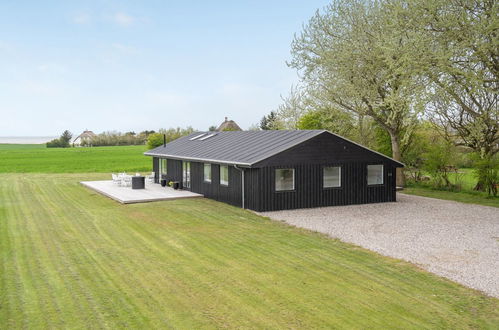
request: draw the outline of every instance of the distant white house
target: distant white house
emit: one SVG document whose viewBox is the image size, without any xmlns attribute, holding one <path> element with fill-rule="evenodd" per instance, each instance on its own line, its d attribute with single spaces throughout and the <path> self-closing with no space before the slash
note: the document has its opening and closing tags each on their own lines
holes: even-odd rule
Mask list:
<svg viewBox="0 0 499 330">
<path fill-rule="evenodd" d="M 73 145 L 76 146 L 81 146 L 82 143 L 91 139 L 97 135 L 91 131 L 87 130 L 86 130 L 73 140 Z"/>
</svg>

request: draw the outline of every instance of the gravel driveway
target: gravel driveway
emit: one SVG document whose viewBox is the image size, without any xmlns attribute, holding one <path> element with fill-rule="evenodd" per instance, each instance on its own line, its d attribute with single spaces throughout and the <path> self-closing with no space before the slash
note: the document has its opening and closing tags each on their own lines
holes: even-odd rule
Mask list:
<svg viewBox="0 0 499 330">
<path fill-rule="evenodd" d="M 343 241 L 356 244 L 384 255 L 409 261 L 429 271 L 499 298 L 499 209 L 495 208 L 402 194 L 397 195 L 398 202 L 360 205 L 343 206 L 268 212 L 259 213 L 275 220 L 282 220 L 292 225 L 324 233 Z"/>
</svg>

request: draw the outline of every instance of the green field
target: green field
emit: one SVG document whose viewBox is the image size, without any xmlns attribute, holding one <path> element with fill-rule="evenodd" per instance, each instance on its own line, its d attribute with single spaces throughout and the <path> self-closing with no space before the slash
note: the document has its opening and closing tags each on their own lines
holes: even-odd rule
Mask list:
<svg viewBox="0 0 499 330">
<path fill-rule="evenodd" d="M 450 200 L 465 203 L 484 205 L 485 206 L 499 207 L 499 196 L 495 197 L 491 196 L 487 196 L 487 194 L 483 192 L 473 192 L 471 191 L 455 192 L 438 190 L 423 186 L 412 186 L 404 188 L 403 193 L 439 199 Z"/>
<path fill-rule="evenodd" d="M 78 182 L 105 178 L 106 174 L 0 174 L 0 323 L 3 328 L 330 328 L 499 328 L 499 300 L 487 297 L 478 292 L 420 270 L 405 262 L 381 256 L 367 250 L 258 216 L 251 212 L 206 199 L 182 200 L 130 205 L 122 205 L 82 187 Z"/>
<path fill-rule="evenodd" d="M 476 184 L 477 180 L 475 176 L 474 172 L 472 168 L 460 168 L 457 173 L 451 173 L 449 176 L 452 183 L 461 185 L 462 189 L 465 191 L 472 191 Z"/>
<path fill-rule="evenodd" d="M 409 194 L 440 199 L 457 201 L 458 202 L 476 204 L 488 206 L 499 207 L 499 196 L 488 196 L 487 192 L 475 191 L 473 190 L 477 181 L 472 169 L 468 168 L 459 169 L 459 173 L 451 173 L 449 176 L 451 183 L 461 185 L 461 191 L 451 191 L 441 190 L 433 188 L 430 182 L 408 183 L 403 192 Z"/>
<path fill-rule="evenodd" d="M 146 146 L 123 146 L 103 147 L 81 148 L 46 148 L 45 145 L 18 145 L 0 144 L 0 173 L 16 172 L 17 173 L 91 173 L 104 172 L 108 173 L 115 172 L 133 172 L 137 171 L 148 172 L 152 170 L 152 163 L 151 158 L 143 155 L 146 150 Z"/>
</svg>

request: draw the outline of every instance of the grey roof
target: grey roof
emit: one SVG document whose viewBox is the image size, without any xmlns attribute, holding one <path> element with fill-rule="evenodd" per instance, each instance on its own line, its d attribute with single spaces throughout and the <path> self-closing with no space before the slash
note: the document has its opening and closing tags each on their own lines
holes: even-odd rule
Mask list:
<svg viewBox="0 0 499 330">
<path fill-rule="evenodd" d="M 177 139 L 171 142 L 144 153 L 145 155 L 152 156 L 166 157 L 174 159 L 182 159 L 196 161 L 201 161 L 244 166 L 250 166 L 308 140 L 323 133 L 334 134 L 324 130 L 264 130 L 262 131 L 234 131 L 212 132 L 195 132 L 189 135 Z M 376 153 L 378 153 L 360 145 L 361 147 Z M 381 154 L 380 155 L 393 161 L 392 159 Z M 202 138 L 209 136 L 206 140 Z M 357 143 L 347 140 L 348 142 Z"/>
</svg>

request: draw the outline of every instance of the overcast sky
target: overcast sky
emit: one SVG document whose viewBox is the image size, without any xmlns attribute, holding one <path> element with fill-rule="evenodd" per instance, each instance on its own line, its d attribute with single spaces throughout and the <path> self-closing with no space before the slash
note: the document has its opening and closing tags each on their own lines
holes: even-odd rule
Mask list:
<svg viewBox="0 0 499 330">
<path fill-rule="evenodd" d="M 290 59 L 290 45 L 294 33 L 298 33 L 315 11 L 328 3 L 324 0 L 290 1 L 154 1 L 6 1 L 0 3 L 0 136 L 26 136 L 57 135 L 67 128 L 76 134 L 87 128 L 96 132 L 111 130 L 136 131 L 189 125 L 204 131 L 211 125 L 218 125 L 226 115 L 245 128 L 259 121 L 262 116 L 278 106 L 281 94 L 286 95 L 291 85 L 299 81 L 296 72 L 284 63 Z"/>
</svg>

